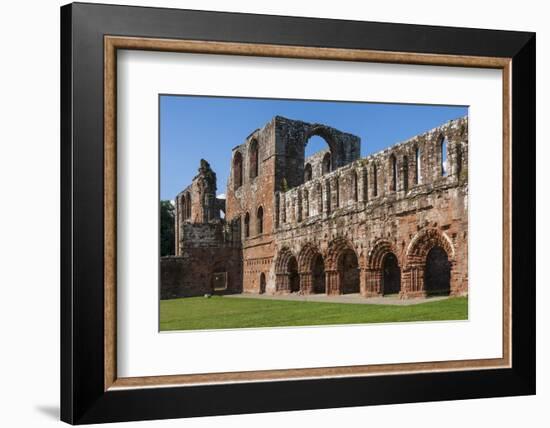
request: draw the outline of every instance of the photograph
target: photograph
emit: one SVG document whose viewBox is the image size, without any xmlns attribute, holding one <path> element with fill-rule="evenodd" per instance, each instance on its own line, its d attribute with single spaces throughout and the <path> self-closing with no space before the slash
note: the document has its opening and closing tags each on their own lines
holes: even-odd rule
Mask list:
<svg viewBox="0 0 550 428">
<path fill-rule="evenodd" d="M 468 106 L 319 100 L 207 96 L 180 94 L 159 94 L 159 151 L 160 157 L 159 222 L 159 331 L 176 331 L 468 320 Z"/>
<path fill-rule="evenodd" d="M 550 419 L 550 310 L 550 270 L 543 266 L 550 256 L 550 125 L 550 31 L 543 1 L 506 2 L 499 5 L 470 0 L 447 4 L 436 1 L 339 2 L 180 0 L 89 0 L 82 2 L 32 0 L 3 3 L 2 132 L 2 269 L 2 382 L 6 397 L 0 420 L 6 428 L 40 428 L 124 423 L 120 428 L 363 428 L 371 426 L 418 428 L 472 428 L 487 421 L 499 428 L 545 427 Z"/>
</svg>

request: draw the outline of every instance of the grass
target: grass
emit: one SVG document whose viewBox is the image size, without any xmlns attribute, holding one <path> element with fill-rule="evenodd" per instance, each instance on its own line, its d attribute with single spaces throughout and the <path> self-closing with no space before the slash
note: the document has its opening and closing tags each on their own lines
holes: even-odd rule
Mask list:
<svg viewBox="0 0 550 428">
<path fill-rule="evenodd" d="M 370 323 L 421 321 L 464 320 L 468 317 L 467 297 L 458 297 L 406 306 L 390 305 L 309 302 L 303 301 L 268 300 L 249 298 L 231 298 L 220 296 L 214 296 L 210 298 L 198 297 L 163 300 L 160 304 L 160 331 L 260 327 L 301 326 Z"/>
</svg>

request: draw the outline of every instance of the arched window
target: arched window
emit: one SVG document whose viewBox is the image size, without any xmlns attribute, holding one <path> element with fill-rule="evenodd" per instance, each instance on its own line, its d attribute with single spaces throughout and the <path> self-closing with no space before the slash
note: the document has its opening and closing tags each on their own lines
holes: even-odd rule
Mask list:
<svg viewBox="0 0 550 428">
<path fill-rule="evenodd" d="M 306 218 L 309 217 L 309 194 L 307 189 L 305 189 L 304 192 L 304 202 L 303 200 L 304 206 L 305 216 Z"/>
<path fill-rule="evenodd" d="M 443 176 L 447 176 L 448 172 L 447 157 L 448 159 L 447 152 L 447 140 L 446 138 L 442 138 L 440 145 L 440 153 L 441 165 L 440 163 L 441 171 L 441 175 Z"/>
<path fill-rule="evenodd" d="M 189 219 L 190 219 L 192 214 L 191 199 L 190 193 L 187 193 L 186 196 L 186 205 L 187 209 L 186 218 Z"/>
<path fill-rule="evenodd" d="M 417 146 L 415 149 L 415 184 L 420 184 L 422 180 L 421 177 L 421 152 L 420 150 Z"/>
<path fill-rule="evenodd" d="M 257 211 L 256 221 L 256 225 L 257 233 L 258 235 L 263 233 L 263 208 L 260 206 Z"/>
<path fill-rule="evenodd" d="M 390 185 L 390 190 L 392 191 L 396 191 L 397 185 L 397 164 L 396 157 L 392 154 L 390 157 L 391 180 Z"/>
<path fill-rule="evenodd" d="M 256 139 L 255 140 L 254 138 L 250 144 L 249 151 L 249 175 L 251 179 L 252 179 L 258 176 L 258 143 Z"/>
<path fill-rule="evenodd" d="M 373 166 L 373 196 L 376 197 L 378 196 L 378 192 L 377 169 L 377 167 L 375 163 Z"/>
<path fill-rule="evenodd" d="M 358 178 L 356 170 L 355 172 L 354 170 L 352 174 L 353 186 L 353 199 L 356 203 L 358 200 Z"/>
<path fill-rule="evenodd" d="M 406 193 L 408 191 L 409 181 L 408 157 L 404 155 L 403 160 L 403 189 Z"/>
<path fill-rule="evenodd" d="M 312 168 L 310 163 L 307 163 L 304 168 L 304 182 L 307 182 L 311 180 L 312 178 Z"/>
<path fill-rule="evenodd" d="M 248 238 L 250 234 L 250 227 L 249 229 L 250 223 L 250 216 L 248 212 L 245 214 L 244 223 L 244 228 L 245 238 Z"/>
<path fill-rule="evenodd" d="M 186 208 L 187 210 L 185 196 L 184 196 L 180 198 L 179 203 L 179 210 L 178 214 L 181 219 L 185 220 L 186 218 Z"/>
<path fill-rule="evenodd" d="M 243 182 L 242 177 L 243 168 L 242 157 L 241 153 L 237 151 L 234 156 L 233 163 L 233 180 L 234 188 L 235 190 L 241 187 Z"/>
<path fill-rule="evenodd" d="M 366 167 L 363 171 L 363 201 L 367 202 L 369 200 L 368 187 L 368 170 Z"/>
<path fill-rule="evenodd" d="M 330 153 L 326 153 L 323 158 L 322 163 L 322 174 L 326 174 L 330 172 L 331 170 L 331 155 Z"/>
</svg>

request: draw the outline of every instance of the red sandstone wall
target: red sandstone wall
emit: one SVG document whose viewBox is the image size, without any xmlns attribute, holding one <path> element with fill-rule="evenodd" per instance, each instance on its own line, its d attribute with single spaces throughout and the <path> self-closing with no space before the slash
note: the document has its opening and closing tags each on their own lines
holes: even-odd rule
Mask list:
<svg viewBox="0 0 550 428">
<path fill-rule="evenodd" d="M 226 194 L 226 218 L 228 222 L 240 218 L 241 225 L 243 270 L 243 281 L 242 288 L 244 292 L 259 292 L 259 279 L 262 272 L 268 275 L 274 252 L 273 241 L 273 216 L 276 160 L 275 147 L 274 121 L 272 121 L 263 128 L 254 132 L 248 137 L 246 142 L 233 150 L 233 159 L 237 152 L 241 153 L 243 159 L 242 186 L 235 188 L 233 167 L 231 173 Z M 250 178 L 249 149 L 253 139 L 258 143 L 258 176 Z M 257 212 L 259 207 L 263 207 L 263 232 L 258 234 Z M 245 238 L 245 231 L 244 220 L 247 212 L 249 216 L 249 236 Z"/>
<path fill-rule="evenodd" d="M 426 254 L 435 245 L 445 248 L 451 265 L 451 294 L 466 294 L 468 290 L 468 236 L 467 119 L 461 119 L 446 124 L 427 133 L 341 168 L 329 174 L 280 194 L 281 206 L 278 216 L 282 219 L 275 236 L 278 258 L 287 260 L 289 251 L 298 261 L 300 271 L 307 282 L 307 274 L 311 269 L 307 264 L 312 257 L 306 255 L 312 251 L 323 255 L 328 284 L 335 288 L 332 292 L 341 292 L 341 274 L 336 271 L 340 254 L 347 249 L 354 251 L 358 258 L 362 294 L 367 295 L 378 294 L 380 290 L 380 264 L 383 257 L 390 252 L 396 255 L 401 270 L 402 294 L 407 297 L 424 295 L 422 288 Z M 286 292 L 285 265 L 275 263 L 271 271 L 267 287 L 269 292 Z M 447 171 L 443 176 L 441 168 L 441 139 L 446 137 L 448 154 Z M 415 148 L 421 149 L 420 180 L 416 180 Z M 396 160 L 396 174 L 393 173 L 393 155 Z M 374 184 L 375 167 L 377 190 Z M 277 286 L 278 274 L 281 287 Z"/>
<path fill-rule="evenodd" d="M 208 278 L 218 261 L 224 260 L 231 277 L 240 284 L 231 290 L 260 293 L 260 275 L 265 274 L 267 293 L 288 292 L 292 284 L 300 283 L 300 290 L 305 293 L 313 291 L 312 261 L 320 255 L 324 263 L 327 293 L 339 293 L 355 289 L 358 276 L 362 295 L 378 295 L 383 291 L 382 280 L 386 257 L 390 252 L 396 256 L 403 297 L 425 296 L 424 279 L 427 255 L 433 247 L 441 247 L 446 258 L 435 265 L 450 267 L 450 294 L 466 294 L 468 290 L 468 164 L 468 139 L 467 118 L 456 120 L 373 155 L 359 159 L 358 138 L 329 128 L 276 117 L 261 129 L 254 131 L 243 144 L 233 149 L 233 157 L 242 157 L 242 185 L 236 187 L 233 167 L 228 183 L 226 205 L 226 221 L 233 228 L 215 228 L 217 235 L 211 235 L 197 223 L 192 230 L 180 225 L 177 238 L 183 242 L 187 239 L 188 252 L 182 245 L 180 254 L 186 257 L 167 261 L 163 270 L 163 295 L 201 294 L 209 288 Z M 343 144 L 339 155 L 333 159 L 340 168 L 303 184 L 303 167 L 295 167 L 295 154 L 303 164 L 303 153 L 309 134 L 320 132 L 335 146 Z M 250 175 L 251 147 L 258 146 L 258 176 Z M 258 233 L 256 213 L 260 205 L 263 209 L 263 233 Z M 244 219 L 249 212 L 249 235 L 245 236 Z M 448 153 L 444 174 L 442 167 L 442 153 Z M 445 138 L 446 148 L 443 152 L 441 143 Z M 343 140 L 334 140 L 339 134 Z"/>
<path fill-rule="evenodd" d="M 206 294 L 229 294 L 242 292 L 242 281 L 241 272 L 242 260 L 240 254 L 240 250 L 232 248 L 208 248 L 190 248 L 183 251 L 182 256 L 161 258 L 160 266 L 161 280 L 161 299 L 169 299 L 181 297 L 200 296 Z M 227 289 L 223 291 L 213 291 L 213 274 L 218 271 L 227 271 Z"/>
</svg>

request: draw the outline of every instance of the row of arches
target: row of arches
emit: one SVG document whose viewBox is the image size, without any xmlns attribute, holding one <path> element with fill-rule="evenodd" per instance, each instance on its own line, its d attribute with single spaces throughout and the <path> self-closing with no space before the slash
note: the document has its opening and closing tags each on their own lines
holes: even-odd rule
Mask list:
<svg viewBox="0 0 550 428">
<path fill-rule="evenodd" d="M 412 240 L 402 264 L 397 256 L 397 252 L 389 241 L 381 240 L 376 242 L 371 250 L 366 253 L 361 263 L 356 250 L 348 240 L 340 239 L 331 242 L 326 251 L 322 253 L 314 244 L 307 244 L 295 255 L 288 247 L 282 248 L 275 261 L 275 291 L 280 293 L 323 294 L 341 294 L 360 293 L 365 296 L 386 296 L 390 295 L 411 296 L 449 295 L 451 291 L 451 277 L 454 258 L 454 252 L 451 241 L 444 234 L 434 230 L 429 230 L 420 233 Z"/>
<path fill-rule="evenodd" d="M 253 179 L 257 177 L 259 173 L 259 149 L 258 140 L 254 138 L 249 144 L 248 149 L 248 166 L 249 178 Z M 235 190 L 239 188 L 243 185 L 243 154 L 239 151 L 235 151 L 233 158 L 233 184 Z"/>
<path fill-rule="evenodd" d="M 341 186 L 344 185 L 344 206 L 349 201 L 356 202 L 360 200 L 367 202 L 372 198 L 378 197 L 380 193 L 379 184 L 379 173 L 380 165 L 378 161 L 372 161 L 361 169 L 353 169 L 338 176 L 331 177 L 324 180 L 319 180 L 311 186 L 298 189 L 295 196 L 296 200 L 285 201 L 286 195 L 282 195 L 283 201 L 277 193 L 275 202 L 276 216 L 276 225 L 286 222 L 287 215 L 285 202 L 289 203 L 290 212 L 293 219 L 299 222 L 311 215 L 317 215 L 323 212 L 330 213 L 333 209 L 340 208 L 342 195 Z M 408 152 L 399 159 L 394 152 L 388 158 L 388 172 L 387 191 L 394 192 L 401 190 L 407 192 L 409 188 L 409 180 L 413 180 L 414 185 L 422 184 L 422 161 L 423 155 L 418 145 L 413 145 L 412 152 Z M 441 137 L 438 158 L 440 163 L 439 168 L 441 176 L 445 177 L 449 174 L 448 146 L 446 138 Z M 460 146 L 456 144 L 455 151 L 456 163 L 455 172 L 460 175 L 461 167 L 461 151 Z M 311 165 L 306 163 L 305 172 L 305 182 L 311 181 Z M 409 153 L 413 154 L 413 162 L 409 157 Z M 330 152 L 326 152 L 325 156 L 330 156 Z M 409 173 L 412 168 L 414 174 Z"/>
</svg>

